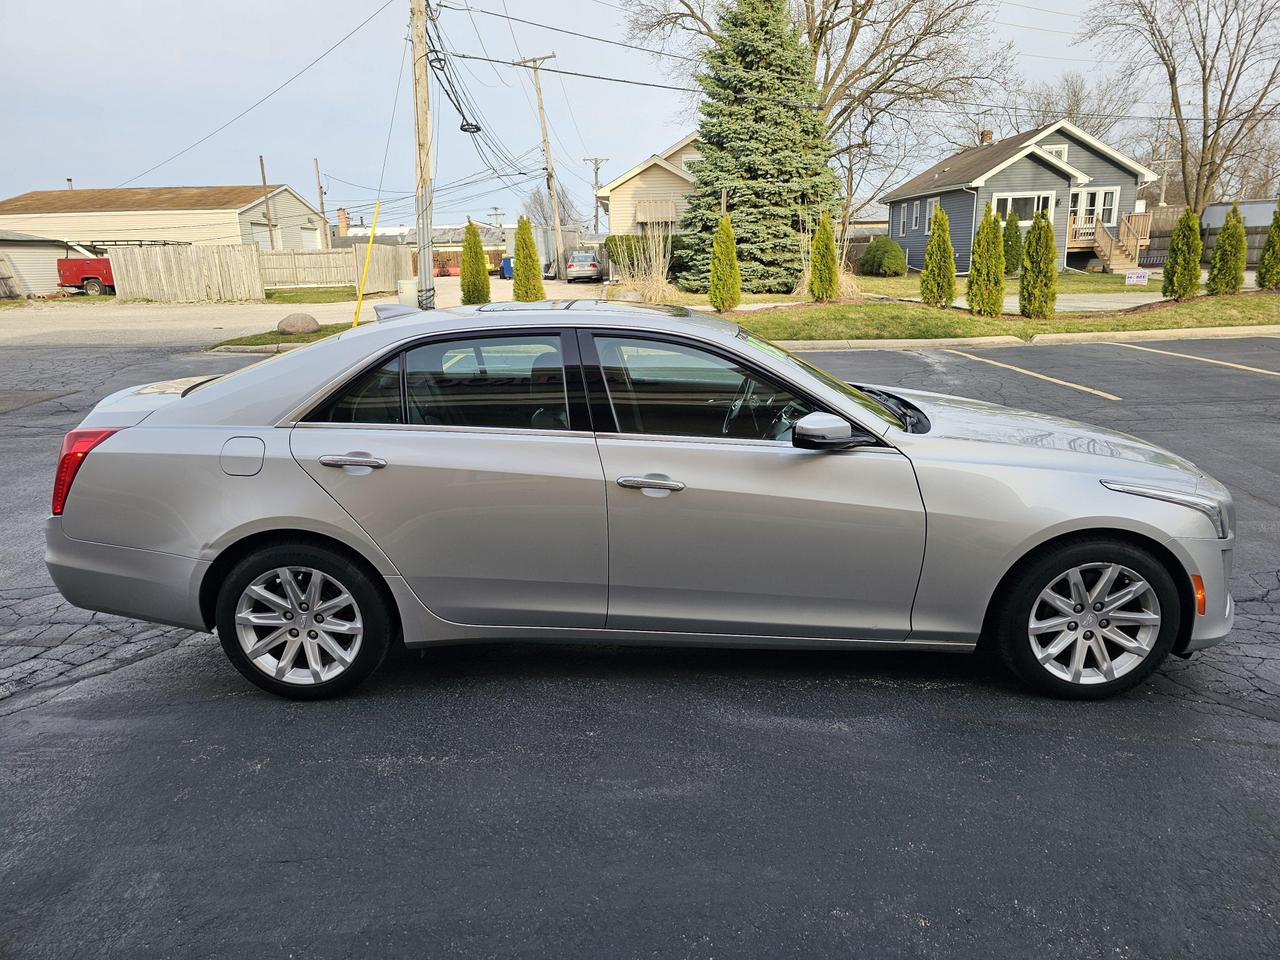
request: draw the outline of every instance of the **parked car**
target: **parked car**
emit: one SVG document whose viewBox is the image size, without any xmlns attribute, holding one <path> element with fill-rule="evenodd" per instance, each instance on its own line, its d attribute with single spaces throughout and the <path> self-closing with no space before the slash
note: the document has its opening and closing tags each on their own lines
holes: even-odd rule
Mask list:
<svg viewBox="0 0 1280 960">
<path fill-rule="evenodd" d="M 969 652 L 984 638 L 1024 682 L 1054 696 L 1093 699 L 1131 688 L 1171 653 L 1184 655 L 1224 639 L 1234 620 L 1228 577 L 1235 535 L 1233 502 L 1227 490 L 1187 460 L 1134 437 L 1054 417 L 923 391 L 849 384 L 726 321 L 669 308 L 584 301 L 443 309 L 369 324 L 219 377 L 184 379 L 124 389 L 102 400 L 62 444 L 47 527 L 47 567 L 60 590 L 75 606 L 217 633 L 230 661 L 250 681 L 279 695 L 310 699 L 349 691 L 379 665 L 393 640 L 414 647 L 488 640 L 555 640 Z"/>
<path fill-rule="evenodd" d="M 58 259 L 57 266 L 60 288 L 76 290 L 95 297 L 104 293 L 114 293 L 114 279 L 109 258 L 76 258 L 69 257 Z"/>
<path fill-rule="evenodd" d="M 597 255 L 588 251 L 575 251 L 568 258 L 566 264 L 566 279 L 568 283 L 577 280 L 587 280 L 600 283 L 603 279 L 602 270 Z"/>
</svg>

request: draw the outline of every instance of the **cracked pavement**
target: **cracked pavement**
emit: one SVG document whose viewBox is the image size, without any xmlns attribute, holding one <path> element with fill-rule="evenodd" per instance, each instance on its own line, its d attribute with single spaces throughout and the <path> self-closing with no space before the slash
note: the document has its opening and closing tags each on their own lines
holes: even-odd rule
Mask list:
<svg viewBox="0 0 1280 960">
<path fill-rule="evenodd" d="M 1237 499 L 1236 628 L 1225 644 L 1164 666 L 1152 681 L 1123 697 L 1088 705 L 1030 697 L 984 657 L 746 650 L 686 650 L 496 644 L 394 654 L 352 698 L 315 704 L 281 702 L 248 686 L 225 661 L 214 637 L 75 610 L 56 597 L 42 565 L 42 532 L 58 439 L 98 397 L 127 384 L 232 368 L 255 358 L 129 344 L 6 347 L 0 354 L 0 489 L 0 753 L 0 956 L 115 956 L 751 956 L 1253 958 L 1280 954 L 1280 500 L 1280 379 L 1098 343 L 971 352 L 1124 397 L 1118 403 L 941 351 L 819 353 L 811 359 L 851 380 L 951 392 L 1117 427 L 1185 454 L 1227 484 Z M 1280 371 L 1280 339 L 1153 343 L 1162 348 Z"/>
</svg>

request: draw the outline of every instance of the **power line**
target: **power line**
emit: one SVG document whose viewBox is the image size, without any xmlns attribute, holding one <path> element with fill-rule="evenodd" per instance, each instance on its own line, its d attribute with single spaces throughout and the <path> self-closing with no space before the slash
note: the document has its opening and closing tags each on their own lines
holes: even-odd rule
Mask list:
<svg viewBox="0 0 1280 960">
<path fill-rule="evenodd" d="M 387 134 L 377 190 L 378 200 L 382 193 L 386 167 L 396 118 L 399 96 L 404 74 L 404 69 L 408 52 L 412 44 L 407 37 L 402 47 L 402 57 L 397 73 L 397 79 L 393 103 Z"/>
<path fill-rule="evenodd" d="M 705 93 L 699 89 L 691 87 L 603 75 L 548 67 L 540 68 L 547 72 L 626 85 L 694 93 Z M 1091 113 L 1081 112 L 1074 115 L 1078 118 L 1086 119 L 1131 120 L 1148 121 L 1161 120 L 1161 116 L 1120 113 Z M 516 62 L 488 58 L 454 51 L 451 55 L 459 58 L 489 62 L 515 67 L 522 66 Z M 798 104 L 794 101 L 786 101 L 739 92 L 738 97 L 805 107 L 811 109 L 820 109 L 816 104 Z M 937 101 L 951 107 L 959 106 L 983 108 L 991 108 L 995 105 L 988 102 L 967 101 L 955 99 Z M 940 113 L 945 111 L 912 104 L 910 109 L 916 112 L 929 113 Z M 1204 117 L 1184 116 L 1184 120 L 1191 122 L 1202 122 Z M 1010 108 L 1016 113 L 1018 108 Z M 1072 62 L 1088 62 L 1076 60 Z"/>
<path fill-rule="evenodd" d="M 156 164 L 117 185 L 123 187 L 144 177 L 197 147 L 239 120 L 299 78 L 353 36 L 397 0 L 387 0 L 382 5 L 350 31 L 298 71 L 283 82 L 236 115 L 196 141 Z"/>
<path fill-rule="evenodd" d="M 1001 5 L 1017 7 L 1037 12 L 1050 14 L 1068 18 L 1079 19 L 1083 15 L 1074 13 L 1065 12 L 1018 2 L 1013 2 L 1013 0 L 1000 0 Z"/>
</svg>

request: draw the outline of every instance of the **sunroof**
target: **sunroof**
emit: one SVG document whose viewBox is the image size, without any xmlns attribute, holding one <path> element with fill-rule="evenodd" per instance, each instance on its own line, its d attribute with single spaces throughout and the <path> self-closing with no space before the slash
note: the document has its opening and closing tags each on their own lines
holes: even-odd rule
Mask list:
<svg viewBox="0 0 1280 960">
<path fill-rule="evenodd" d="M 566 309 L 576 301 L 572 300 L 545 300 L 547 301 L 523 302 L 503 302 L 486 304 L 480 307 L 477 312 L 508 312 L 549 311 Z"/>
</svg>

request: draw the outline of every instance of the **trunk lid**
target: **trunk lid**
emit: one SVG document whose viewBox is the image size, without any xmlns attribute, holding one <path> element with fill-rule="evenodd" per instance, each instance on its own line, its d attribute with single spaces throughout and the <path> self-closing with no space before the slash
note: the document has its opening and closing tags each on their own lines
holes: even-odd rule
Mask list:
<svg viewBox="0 0 1280 960">
<path fill-rule="evenodd" d="M 81 423 L 80 427 L 107 427 L 124 428 L 140 423 L 155 410 L 179 400 L 193 387 L 216 378 L 206 375 L 201 375 L 132 386 L 116 392 L 100 400 Z"/>
</svg>

